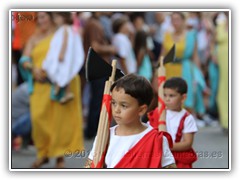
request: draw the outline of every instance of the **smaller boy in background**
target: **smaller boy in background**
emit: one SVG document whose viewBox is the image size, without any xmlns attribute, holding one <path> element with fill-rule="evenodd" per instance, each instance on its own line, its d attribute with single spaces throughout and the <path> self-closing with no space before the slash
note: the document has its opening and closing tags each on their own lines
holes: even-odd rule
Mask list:
<svg viewBox="0 0 240 180">
<path fill-rule="evenodd" d="M 186 98 L 187 90 L 187 83 L 182 78 L 178 77 L 174 77 L 167 80 L 163 86 L 164 90 L 164 102 L 166 106 L 166 124 L 167 132 L 171 135 L 173 142 L 173 146 L 171 150 L 173 154 L 178 168 L 192 168 L 192 163 L 197 160 L 196 154 L 192 148 L 193 143 L 194 139 L 194 134 L 198 131 L 196 123 L 194 117 L 187 111 L 183 107 L 184 102 Z M 148 114 L 150 124 L 153 126 L 158 119 L 154 112 Z M 158 111 L 157 107 L 154 111 Z"/>
</svg>

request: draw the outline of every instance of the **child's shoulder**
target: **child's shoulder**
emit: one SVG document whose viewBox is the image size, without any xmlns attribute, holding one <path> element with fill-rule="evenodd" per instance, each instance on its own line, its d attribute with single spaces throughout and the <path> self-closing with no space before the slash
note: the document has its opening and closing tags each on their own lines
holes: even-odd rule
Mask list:
<svg viewBox="0 0 240 180">
<path fill-rule="evenodd" d="M 193 114 L 187 110 L 183 108 L 182 111 L 185 115 L 186 112 L 188 116 L 193 116 Z"/>
<path fill-rule="evenodd" d="M 181 112 L 182 112 L 183 116 L 184 115 L 186 114 L 186 118 L 194 119 L 193 113 L 192 115 L 191 112 L 190 112 L 183 108 Z"/>
<path fill-rule="evenodd" d="M 167 110 L 168 117 L 169 116 L 174 116 L 176 118 L 180 118 L 180 119 L 184 116 L 186 116 L 187 119 L 194 119 L 193 115 L 188 111 L 187 110 L 183 108 L 181 111 L 177 111 Z"/>
</svg>

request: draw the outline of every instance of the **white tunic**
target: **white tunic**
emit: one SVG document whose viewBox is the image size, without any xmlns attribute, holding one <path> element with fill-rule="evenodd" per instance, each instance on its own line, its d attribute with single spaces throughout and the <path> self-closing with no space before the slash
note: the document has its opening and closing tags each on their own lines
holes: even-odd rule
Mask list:
<svg viewBox="0 0 240 180">
<path fill-rule="evenodd" d="M 47 55 L 45 60 L 44 60 L 42 68 L 47 72 L 47 75 L 51 82 L 56 83 L 58 86 L 63 87 L 67 85 L 73 78 L 75 76 L 76 76 L 82 67 L 84 63 L 84 52 L 82 42 L 82 40 L 79 34 L 73 30 L 72 26 L 66 26 L 68 35 L 67 46 L 64 57 L 62 62 L 59 62 L 59 55 L 62 47 L 64 36 L 64 31 L 65 27 L 60 27 L 56 32 L 53 37 L 51 41 L 50 48 Z"/>
<path fill-rule="evenodd" d="M 147 129 L 140 133 L 135 135 L 123 136 L 121 136 L 115 135 L 115 130 L 118 125 L 111 128 L 110 129 L 110 141 L 108 149 L 106 156 L 105 161 L 107 168 L 114 168 L 117 164 L 129 150 L 141 140 L 144 136 L 145 135 L 153 129 L 150 125 L 146 124 L 143 124 L 147 126 Z M 166 137 L 164 137 L 163 142 L 163 146 L 162 163 L 161 161 L 162 167 L 175 163 L 175 161 L 169 148 L 168 142 Z M 95 150 L 96 137 L 95 139 L 92 150 L 91 151 L 88 158 L 92 160 L 93 160 L 94 148 Z"/>
<path fill-rule="evenodd" d="M 124 58 L 126 62 L 126 66 L 129 73 L 136 73 L 137 69 L 137 64 L 136 60 L 131 43 L 129 39 L 125 34 L 119 33 L 113 37 L 112 43 L 117 49 L 117 51 L 120 56 L 120 57 Z"/>
<path fill-rule="evenodd" d="M 166 117 L 166 123 L 167 131 L 171 136 L 174 144 L 176 136 L 176 135 L 181 119 L 184 115 L 187 112 L 185 111 L 187 110 L 183 109 L 179 112 L 175 111 L 167 110 Z M 198 130 L 194 117 L 190 114 L 190 115 L 186 117 L 184 124 L 183 132 L 181 133 L 190 133 L 197 132 Z"/>
</svg>

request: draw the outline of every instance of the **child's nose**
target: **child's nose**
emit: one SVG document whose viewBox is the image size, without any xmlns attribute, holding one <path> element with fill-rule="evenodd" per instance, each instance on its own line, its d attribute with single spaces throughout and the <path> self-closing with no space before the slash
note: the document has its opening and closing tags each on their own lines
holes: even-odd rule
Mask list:
<svg viewBox="0 0 240 180">
<path fill-rule="evenodd" d="M 120 107 L 118 105 L 114 107 L 114 112 L 116 113 L 120 113 Z"/>
<path fill-rule="evenodd" d="M 169 98 L 166 96 L 164 96 L 164 101 L 167 101 Z"/>
<path fill-rule="evenodd" d="M 168 97 L 166 97 L 166 101 L 169 102 L 170 100 L 170 98 Z"/>
</svg>

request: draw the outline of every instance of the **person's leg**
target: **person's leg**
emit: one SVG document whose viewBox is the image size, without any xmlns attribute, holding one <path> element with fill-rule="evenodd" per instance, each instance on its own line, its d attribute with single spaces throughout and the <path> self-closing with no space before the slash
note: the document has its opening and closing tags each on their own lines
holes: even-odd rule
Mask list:
<svg viewBox="0 0 240 180">
<path fill-rule="evenodd" d="M 60 103 L 62 103 L 63 104 L 68 102 L 74 98 L 74 94 L 72 93 L 70 88 L 70 84 L 68 84 L 65 88 L 65 92 L 64 96 L 60 99 Z"/>
<path fill-rule="evenodd" d="M 54 86 L 54 94 L 55 96 L 59 94 L 58 93 L 60 92 L 61 87 L 56 84 Z"/>
<path fill-rule="evenodd" d="M 70 87 L 70 84 L 68 84 L 65 89 L 65 93 L 68 94 L 72 94 Z"/>
<path fill-rule="evenodd" d="M 12 128 L 12 133 L 16 135 L 20 135 L 21 136 L 29 134 L 31 131 L 31 123 L 30 112 L 27 112 L 21 116 L 17 119 L 15 123 L 13 123 Z"/>
<path fill-rule="evenodd" d="M 56 168 L 64 168 L 64 158 L 65 157 L 61 156 L 57 158 L 56 161 Z"/>
<path fill-rule="evenodd" d="M 209 98 L 209 111 L 210 115 L 217 119 L 218 117 L 218 110 L 216 100 L 217 95 L 218 91 L 219 74 L 218 66 L 211 61 L 209 64 L 208 68 L 210 84 L 211 92 L 211 94 Z"/>
<path fill-rule="evenodd" d="M 14 151 L 19 151 L 22 147 L 23 138 L 22 137 L 18 135 L 19 136 L 15 136 L 12 141 L 12 147 Z"/>
<path fill-rule="evenodd" d="M 13 140 L 13 146 L 14 150 L 18 150 L 22 147 L 23 143 L 25 143 L 27 138 L 28 136 L 31 132 L 31 125 L 30 112 L 27 112 L 18 118 L 12 125 L 12 133 L 15 138 Z M 25 145 L 27 144 L 23 144 Z"/>
<path fill-rule="evenodd" d="M 200 86 L 198 85 L 197 84 L 197 89 L 195 97 L 196 98 L 195 103 L 196 101 L 195 106 L 195 111 L 199 116 L 199 118 L 203 119 L 203 115 L 205 114 L 206 110 L 205 106 L 204 105 L 203 92 Z"/>
</svg>

